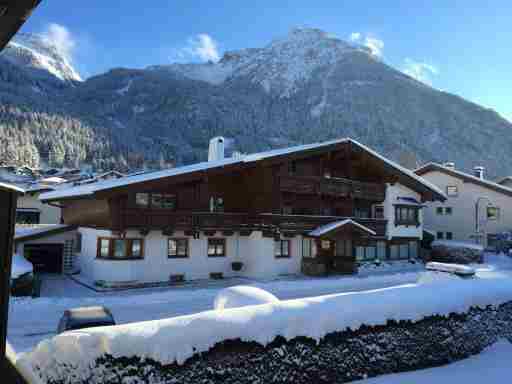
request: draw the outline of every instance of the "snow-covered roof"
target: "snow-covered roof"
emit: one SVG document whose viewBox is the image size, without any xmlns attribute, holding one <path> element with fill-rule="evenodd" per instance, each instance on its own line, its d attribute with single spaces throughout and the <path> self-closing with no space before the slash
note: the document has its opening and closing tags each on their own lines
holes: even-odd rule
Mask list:
<svg viewBox="0 0 512 384">
<path fill-rule="evenodd" d="M 345 143 L 351 143 L 359 147 L 398 171 L 408 176 L 445 199 L 446 198 L 444 194 L 440 189 L 409 170 L 386 158 L 355 140 L 347 138 L 340 139 L 273 150 L 242 156 L 238 158 L 228 158 L 217 161 L 203 162 L 191 165 L 159 171 L 124 177 L 118 179 L 101 181 L 96 183 L 77 186 L 45 193 L 40 196 L 40 200 L 53 200 L 93 195 L 97 192 L 144 182 L 196 172 L 238 164 L 247 164 L 262 160 L 320 148 Z"/>
<path fill-rule="evenodd" d="M 17 192 L 22 193 L 24 193 L 24 190 L 21 188 L 12 184 L 8 184 L 6 183 L 0 182 L 0 189 L 8 190 Z"/>
<path fill-rule="evenodd" d="M 501 192 L 508 195 L 512 195 L 512 188 L 511 188 L 489 180 L 480 178 L 468 173 L 455 169 L 444 166 L 438 163 L 430 162 L 418 168 L 414 171 L 416 174 L 421 175 L 428 173 L 432 171 L 439 171 L 459 178 L 473 183 L 479 185 L 489 188 L 495 191 Z"/>
<path fill-rule="evenodd" d="M 402 197 L 398 196 L 396 199 L 396 204 L 403 205 L 417 206 L 420 207 L 424 206 L 423 204 L 416 199 L 412 197 Z"/>
<path fill-rule="evenodd" d="M 58 184 L 66 182 L 67 180 L 63 178 L 55 176 L 51 176 L 51 177 L 44 178 L 40 180 L 41 183 L 46 184 Z"/>
<path fill-rule="evenodd" d="M 27 238 L 40 237 L 63 231 L 72 230 L 76 227 L 63 224 L 41 224 L 39 225 L 16 226 L 15 231 L 15 241 L 21 241 Z"/>
<path fill-rule="evenodd" d="M 350 219 L 346 219 L 344 220 L 338 221 L 321 226 L 312 231 L 308 233 L 308 236 L 315 237 L 319 237 L 347 225 L 351 225 L 356 227 L 372 235 L 376 235 L 376 232 L 365 226 Z"/>
</svg>

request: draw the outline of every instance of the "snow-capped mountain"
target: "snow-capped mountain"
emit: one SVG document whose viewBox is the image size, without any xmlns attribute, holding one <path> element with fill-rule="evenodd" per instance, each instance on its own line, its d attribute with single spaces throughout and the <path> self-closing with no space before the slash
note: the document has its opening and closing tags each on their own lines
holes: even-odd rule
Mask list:
<svg viewBox="0 0 512 384">
<path fill-rule="evenodd" d="M 355 46 L 317 29 L 298 28 L 292 30 L 288 36 L 275 40 L 265 47 L 260 49 L 247 49 L 236 51 L 226 52 L 223 57 L 218 63 L 174 64 L 167 66 L 150 67 L 150 69 L 166 69 L 180 74 L 194 80 L 200 80 L 217 85 L 227 81 L 239 78 L 246 78 L 253 83 L 259 85 L 267 92 L 278 94 L 282 97 L 289 97 L 309 81 L 315 71 L 331 67 L 351 54 L 358 52 L 364 52 L 371 57 L 371 53 L 366 49 L 360 46 Z"/>
<path fill-rule="evenodd" d="M 100 167 L 172 163 L 181 164 L 206 159 L 209 138 L 219 135 L 233 138 L 235 149 L 248 153 L 272 148 L 349 136 L 367 144 L 393 159 L 417 157 L 418 161 L 454 161 L 460 169 L 481 165 L 488 167 L 488 175 L 507 175 L 511 173 L 512 124 L 494 112 L 454 95 L 434 89 L 389 66 L 365 48 L 345 42 L 317 29 L 297 29 L 261 48 L 249 48 L 225 53 L 220 62 L 160 65 L 142 69 L 114 69 L 81 82 L 71 66 L 52 50 L 37 49 L 23 38 L 15 41 L 8 52 L 0 55 L 0 162 L 32 163 L 48 157 L 57 164 L 75 165 L 84 162 Z M 37 64 L 37 72 L 27 70 L 25 61 L 11 59 L 16 44 L 62 64 L 49 66 Z M 55 81 L 39 85 L 41 72 Z M 43 86 L 44 92 L 36 91 Z"/>
<path fill-rule="evenodd" d="M 69 60 L 64 53 L 60 52 L 58 48 L 45 36 L 32 34 L 17 34 L 13 40 L 8 45 L 0 56 L 16 66 L 49 74 L 63 81 L 82 81 L 81 77 L 71 64 Z"/>
</svg>

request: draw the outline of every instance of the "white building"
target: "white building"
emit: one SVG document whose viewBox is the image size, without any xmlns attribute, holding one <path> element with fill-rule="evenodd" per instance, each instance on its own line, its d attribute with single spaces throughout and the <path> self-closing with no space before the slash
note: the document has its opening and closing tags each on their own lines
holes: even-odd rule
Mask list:
<svg viewBox="0 0 512 384">
<path fill-rule="evenodd" d="M 423 225 L 422 202 L 446 199 L 443 192 L 420 177 L 350 138 L 290 148 L 224 159 L 220 152 L 209 162 L 58 190 L 41 195 L 43 201 L 61 205 L 65 224 L 79 226 L 81 245 L 74 262 L 86 279 L 105 286 L 134 285 L 172 281 L 236 276 L 265 278 L 302 273 L 305 264 L 317 266 L 308 270 L 320 273 L 355 273 L 359 263 L 380 260 L 404 260 L 418 257 Z"/>
<path fill-rule="evenodd" d="M 434 163 L 429 163 L 414 171 L 419 175 L 437 186 L 445 192 L 447 200 L 443 202 L 439 201 L 430 203 L 424 211 L 424 222 L 425 228 L 433 232 L 437 239 L 442 239 L 470 241 L 480 241 L 484 246 L 493 247 L 493 241 L 498 233 L 512 230 L 512 188 L 485 179 L 485 170 L 481 167 L 475 167 L 473 175 L 456 169 L 453 163 L 442 165 Z"/>
</svg>

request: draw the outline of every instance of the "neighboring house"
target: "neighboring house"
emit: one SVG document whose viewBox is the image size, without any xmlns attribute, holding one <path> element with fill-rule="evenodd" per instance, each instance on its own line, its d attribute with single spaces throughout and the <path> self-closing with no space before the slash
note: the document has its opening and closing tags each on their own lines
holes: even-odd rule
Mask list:
<svg viewBox="0 0 512 384">
<path fill-rule="evenodd" d="M 446 193 L 447 200 L 443 202 L 439 201 L 431 204 L 424 211 L 424 227 L 433 231 L 437 239 L 473 241 L 478 241 L 487 247 L 494 247 L 493 243 L 497 233 L 512 230 L 512 188 L 485 179 L 484 167 L 475 167 L 473 175 L 456 169 L 453 163 L 447 163 L 443 165 L 435 163 L 428 163 L 414 172 L 436 185 Z"/>
<path fill-rule="evenodd" d="M 422 202 L 444 200 L 444 193 L 433 185 L 354 140 L 343 139 L 224 159 L 220 137 L 210 143 L 221 146 L 210 152 L 209 162 L 52 191 L 41 195 L 41 201 L 61 205 L 65 224 L 78 226 L 82 237 L 79 265 L 83 274 L 89 279 L 104 285 L 133 284 L 227 276 L 269 277 L 300 273 L 304 264 L 316 264 L 321 272 L 353 273 L 359 262 L 378 259 L 407 259 L 417 257 L 422 236 Z"/>
<path fill-rule="evenodd" d="M 76 227 L 58 224 L 46 225 L 16 226 L 14 239 L 15 245 L 15 253 L 22 255 L 33 264 L 35 272 L 56 273 L 72 273 L 75 269 L 75 252 L 80 246 L 80 235 L 76 232 Z"/>
<path fill-rule="evenodd" d="M 16 213 L 16 224 L 61 224 L 61 209 L 56 206 L 42 203 L 39 199 L 39 195 L 45 192 L 52 191 L 53 187 L 37 185 L 26 190 L 24 194 L 18 197 Z"/>
</svg>

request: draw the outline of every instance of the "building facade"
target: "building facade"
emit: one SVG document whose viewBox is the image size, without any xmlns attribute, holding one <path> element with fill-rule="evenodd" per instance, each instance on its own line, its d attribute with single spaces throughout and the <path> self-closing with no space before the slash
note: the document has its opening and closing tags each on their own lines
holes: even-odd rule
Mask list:
<svg viewBox="0 0 512 384">
<path fill-rule="evenodd" d="M 78 226 L 83 238 L 78 262 L 84 275 L 99 284 L 110 285 L 145 283 L 234 276 L 267 277 L 299 273 L 306 268 L 318 274 L 356 272 L 358 263 L 366 260 L 414 258 L 418 256 L 423 224 L 422 206 L 425 201 L 445 200 L 443 192 L 420 177 L 390 161 L 354 140 L 343 139 L 334 141 L 229 158 L 212 159 L 204 163 L 50 192 L 41 196 L 41 200 L 61 206 L 65 224 Z"/>
<path fill-rule="evenodd" d="M 424 222 L 425 228 L 431 230 L 437 239 L 441 239 L 478 242 L 489 248 L 493 248 L 496 235 L 502 232 L 512 230 L 512 188 L 485 179 L 484 170 L 480 167 L 475 168 L 473 175 L 456 169 L 452 163 L 445 165 L 430 163 L 416 170 L 416 173 L 436 185 L 445 192 L 447 198 L 445 202 L 438 201 L 430 203 L 428 207 L 424 209 Z"/>
</svg>

